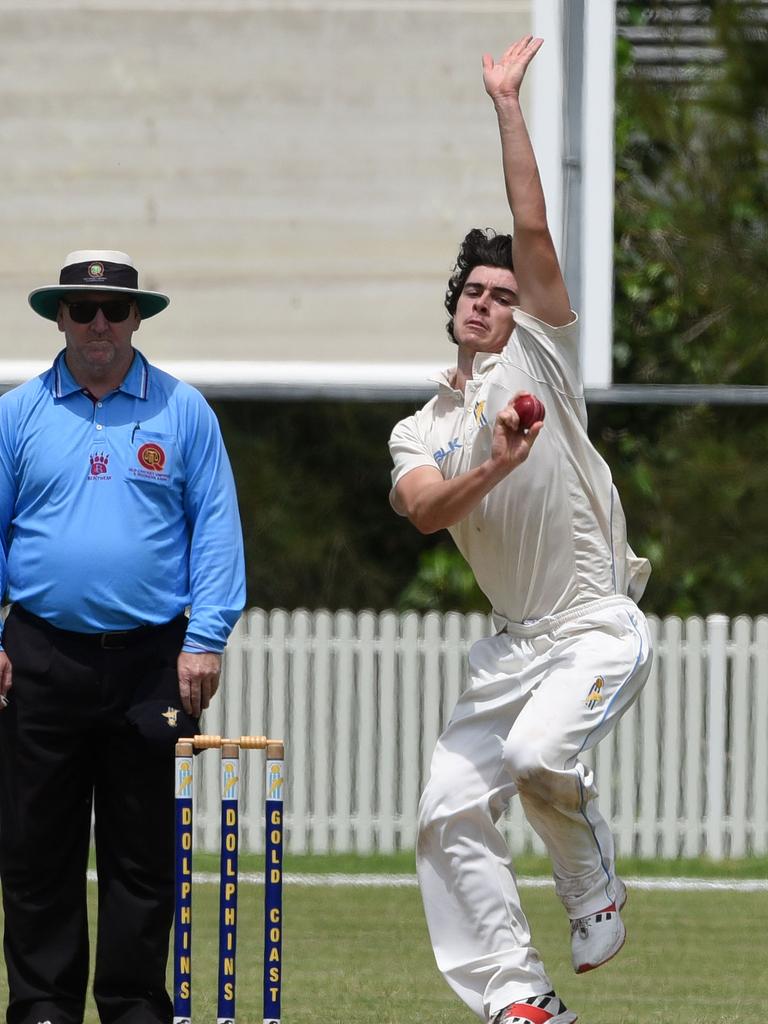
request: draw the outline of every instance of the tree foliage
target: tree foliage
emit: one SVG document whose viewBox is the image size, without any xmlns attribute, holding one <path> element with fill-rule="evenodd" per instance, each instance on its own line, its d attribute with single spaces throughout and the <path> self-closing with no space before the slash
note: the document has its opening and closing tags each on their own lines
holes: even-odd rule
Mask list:
<svg viewBox="0 0 768 1024">
<path fill-rule="evenodd" d="M 417 570 L 412 580 L 400 594 L 397 603 L 399 610 L 404 611 L 409 609 L 468 612 L 480 610 L 489 611 L 489 603 L 480 590 L 471 569 L 463 557 L 450 541 L 444 541 L 421 553 Z"/>
<path fill-rule="evenodd" d="M 616 140 L 615 363 L 617 380 L 649 383 L 750 384 L 765 379 L 768 365 L 764 328 L 768 314 L 768 134 L 768 66 L 764 43 L 751 40 L 741 4 L 716 4 L 712 19 L 724 57 L 717 74 L 707 73 L 698 81 L 660 86 L 633 74 L 631 51 L 625 40 L 618 43 Z"/>
<path fill-rule="evenodd" d="M 660 384 L 755 384 L 768 380 L 768 287 L 768 67 L 764 42 L 754 39 L 742 4 L 714 4 L 711 18 L 723 58 L 716 72 L 673 86 L 659 86 L 634 74 L 629 46 L 620 41 L 617 72 L 614 353 L 616 382 Z M 633 545 L 653 559 L 654 569 L 645 604 L 658 614 L 757 613 L 768 610 L 768 575 L 765 571 L 766 475 L 762 454 L 768 442 L 768 418 L 764 407 L 671 407 L 651 404 L 633 409 L 592 408 L 591 434 L 611 465 L 627 509 Z"/>
<path fill-rule="evenodd" d="M 420 553 L 432 544 L 392 511 L 388 503 L 391 463 L 386 442 L 396 420 L 413 411 L 412 404 L 285 401 L 273 402 L 222 401 L 214 403 L 234 469 L 245 538 L 249 605 L 262 607 L 367 608 L 382 609 L 396 605 L 398 595 L 413 578 Z"/>
</svg>

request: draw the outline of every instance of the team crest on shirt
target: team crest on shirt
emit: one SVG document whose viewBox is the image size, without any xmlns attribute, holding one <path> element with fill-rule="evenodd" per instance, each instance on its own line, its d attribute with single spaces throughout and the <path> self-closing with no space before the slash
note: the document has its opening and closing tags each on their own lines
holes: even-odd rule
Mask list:
<svg viewBox="0 0 768 1024">
<path fill-rule="evenodd" d="M 478 400 L 473 407 L 473 413 L 476 424 L 480 427 L 488 426 L 488 421 L 485 415 L 486 400 Z"/>
<path fill-rule="evenodd" d="M 161 445 L 155 442 L 150 442 L 141 445 L 137 453 L 137 458 L 140 465 L 145 469 L 155 472 L 162 472 L 165 466 L 166 460 L 166 454 Z"/>
<path fill-rule="evenodd" d="M 133 479 L 151 482 L 155 484 L 166 485 L 170 484 L 174 455 L 174 438 L 163 436 L 143 436 L 139 435 L 136 441 L 137 446 L 131 455 L 127 469 L 127 475 Z M 137 431 L 134 430 L 131 440 L 133 441 Z"/>
<path fill-rule="evenodd" d="M 88 479 L 102 481 L 111 480 L 111 475 L 109 472 L 109 453 L 102 450 L 93 450 L 89 456 L 89 460 Z"/>
<path fill-rule="evenodd" d="M 598 676 L 595 680 L 586 698 L 585 703 L 588 709 L 593 710 L 603 699 L 602 692 L 605 682 L 603 676 Z"/>
</svg>

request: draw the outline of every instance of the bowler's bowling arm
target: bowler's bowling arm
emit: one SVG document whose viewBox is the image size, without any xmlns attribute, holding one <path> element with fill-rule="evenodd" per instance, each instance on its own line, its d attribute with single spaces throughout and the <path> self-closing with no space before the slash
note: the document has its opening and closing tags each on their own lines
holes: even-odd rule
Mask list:
<svg viewBox="0 0 768 1024">
<path fill-rule="evenodd" d="M 547 221 L 545 199 L 537 163 L 520 104 L 519 89 L 528 67 L 544 40 L 527 36 L 510 46 L 497 63 L 489 54 L 484 56 L 484 85 L 494 104 L 500 136 L 505 187 L 514 223 L 513 240 L 513 264 L 518 286 L 519 305 L 523 310 L 554 327 L 565 325 L 572 320 L 570 302 Z"/>
<path fill-rule="evenodd" d="M 421 533 L 430 534 L 454 525 L 469 515 L 489 492 L 512 471 L 526 460 L 542 427 L 540 422 L 524 433 L 519 428 L 519 418 L 510 401 L 498 414 L 495 422 L 490 457 L 478 466 L 451 479 L 444 479 L 437 467 L 427 466 L 417 467 L 405 474 L 397 483 L 393 496 L 393 506 L 398 513 L 405 515 Z"/>
</svg>

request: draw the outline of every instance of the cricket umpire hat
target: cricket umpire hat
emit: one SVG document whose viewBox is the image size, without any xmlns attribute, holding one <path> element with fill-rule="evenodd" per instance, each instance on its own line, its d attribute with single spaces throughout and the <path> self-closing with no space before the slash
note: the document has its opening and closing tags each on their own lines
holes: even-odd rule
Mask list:
<svg viewBox="0 0 768 1024">
<path fill-rule="evenodd" d="M 139 289 L 138 284 L 138 273 L 131 258 L 124 252 L 109 250 L 80 250 L 69 253 L 61 270 L 58 284 L 34 289 L 27 298 L 33 310 L 44 318 L 56 321 L 60 300 L 66 293 L 87 291 L 112 292 L 132 298 L 144 320 L 166 309 L 170 302 L 169 297 L 161 293 Z"/>
</svg>

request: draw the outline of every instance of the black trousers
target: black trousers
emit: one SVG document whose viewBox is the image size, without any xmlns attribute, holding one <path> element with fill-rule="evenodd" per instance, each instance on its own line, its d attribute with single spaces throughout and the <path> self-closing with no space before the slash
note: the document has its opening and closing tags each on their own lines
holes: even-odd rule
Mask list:
<svg viewBox="0 0 768 1024">
<path fill-rule="evenodd" d="M 149 696 L 174 695 L 179 708 L 176 662 L 187 623 L 183 616 L 162 627 L 149 627 L 105 639 L 58 630 L 15 606 L 7 619 L 2 643 L 14 669 L 9 707 L 0 714 L 0 868 L 5 916 L 4 945 L 9 987 L 8 1024 L 82 1024 L 89 967 L 86 895 L 86 872 L 93 810 L 98 878 L 98 923 L 93 991 L 101 1022 L 108 1024 L 167 1024 L 173 1017 L 165 980 L 173 906 L 173 749 L 176 729 L 147 738 L 131 720 Z"/>
</svg>

